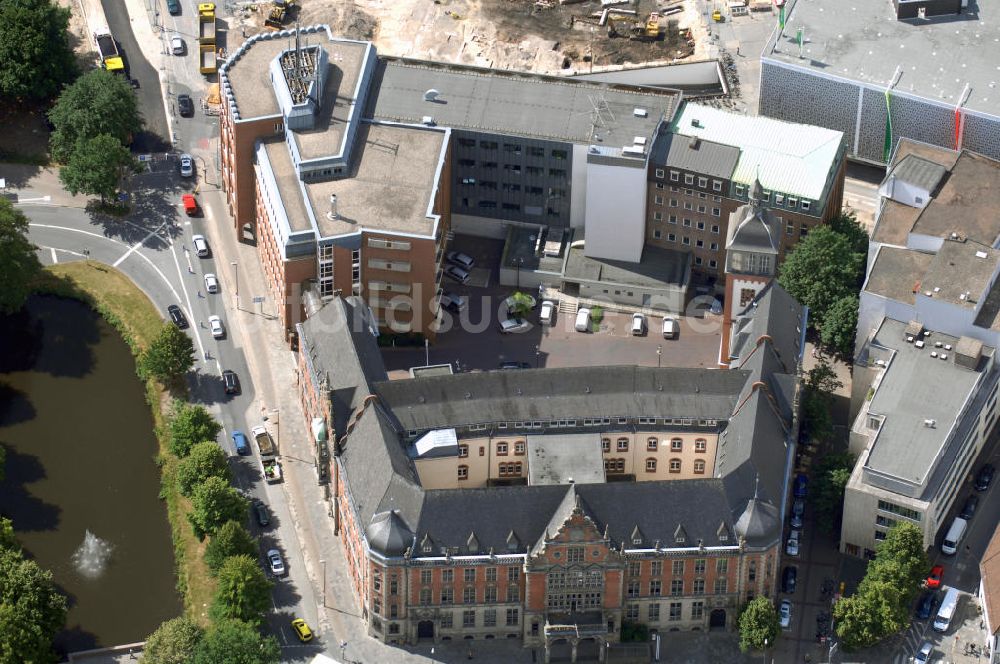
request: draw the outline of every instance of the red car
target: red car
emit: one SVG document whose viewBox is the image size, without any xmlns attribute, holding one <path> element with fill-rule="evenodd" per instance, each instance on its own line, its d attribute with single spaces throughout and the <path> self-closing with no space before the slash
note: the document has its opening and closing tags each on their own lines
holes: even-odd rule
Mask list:
<svg viewBox="0 0 1000 664">
<path fill-rule="evenodd" d="M 943 565 L 935 565 L 931 570 L 926 582 L 928 588 L 935 589 L 940 587 L 943 574 Z"/>
</svg>

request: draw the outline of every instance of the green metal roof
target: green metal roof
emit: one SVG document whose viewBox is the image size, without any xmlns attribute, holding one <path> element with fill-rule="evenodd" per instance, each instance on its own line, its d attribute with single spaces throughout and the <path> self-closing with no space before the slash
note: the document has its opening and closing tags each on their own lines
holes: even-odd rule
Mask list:
<svg viewBox="0 0 1000 664">
<path fill-rule="evenodd" d="M 787 122 L 765 117 L 741 115 L 694 103 L 686 103 L 679 114 L 673 128 L 675 133 L 733 146 L 740 149 L 740 156 L 732 177 L 733 182 L 750 186 L 757 174 L 764 189 L 816 201 L 823 200 L 828 176 L 836 161 L 843 138 L 842 132 L 814 126 Z"/>
</svg>

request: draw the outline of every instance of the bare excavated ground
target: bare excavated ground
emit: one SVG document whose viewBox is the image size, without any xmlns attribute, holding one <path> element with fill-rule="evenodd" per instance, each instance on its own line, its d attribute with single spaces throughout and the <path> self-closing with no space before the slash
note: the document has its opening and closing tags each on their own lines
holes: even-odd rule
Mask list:
<svg viewBox="0 0 1000 664">
<path fill-rule="evenodd" d="M 373 41 L 381 54 L 505 69 L 514 69 L 541 73 L 580 72 L 631 65 L 672 62 L 703 55 L 699 40 L 704 33 L 693 0 L 640 0 L 617 6 L 637 13 L 616 24 L 621 32 L 627 31 L 627 22 L 644 20 L 654 10 L 669 5 L 683 10 L 660 19 L 662 37 L 652 43 L 608 36 L 607 27 L 598 25 L 601 9 L 601 0 L 589 0 L 562 5 L 556 0 L 305 0 L 295 15 L 300 25 L 327 23 L 337 35 Z M 271 4 L 261 3 L 256 12 L 245 12 L 244 19 L 248 35 L 264 29 L 263 23 Z M 693 46 L 679 31 L 689 27 L 696 41 Z"/>
</svg>

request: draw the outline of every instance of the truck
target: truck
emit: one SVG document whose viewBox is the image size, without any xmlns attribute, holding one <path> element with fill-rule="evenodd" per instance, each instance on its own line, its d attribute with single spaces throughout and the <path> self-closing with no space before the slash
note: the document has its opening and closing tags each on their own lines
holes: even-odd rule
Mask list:
<svg viewBox="0 0 1000 664">
<path fill-rule="evenodd" d="M 277 446 L 270 434 L 263 425 L 252 428 L 251 433 L 257 447 L 262 473 L 264 478 L 267 483 L 276 483 L 282 481 L 282 475 Z"/>
<path fill-rule="evenodd" d="M 109 71 L 124 73 L 124 62 L 118 49 L 117 44 L 110 31 L 105 27 L 94 32 L 93 36 L 101 59 L 102 66 Z"/>
<path fill-rule="evenodd" d="M 202 74 L 211 74 L 217 72 L 217 56 L 214 44 L 199 44 L 199 69 Z"/>
<path fill-rule="evenodd" d="M 281 29 L 285 22 L 288 14 L 294 7 L 294 0 L 274 0 L 274 4 L 265 21 L 265 26 L 277 30 Z"/>
<path fill-rule="evenodd" d="M 203 45 L 209 44 L 214 46 L 216 42 L 216 26 L 215 3 L 202 3 L 198 5 L 199 23 L 199 43 Z"/>
</svg>

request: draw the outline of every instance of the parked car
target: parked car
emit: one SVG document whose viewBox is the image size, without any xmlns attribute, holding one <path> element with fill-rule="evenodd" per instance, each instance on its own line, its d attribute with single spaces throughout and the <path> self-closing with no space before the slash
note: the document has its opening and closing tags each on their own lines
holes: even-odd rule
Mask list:
<svg viewBox="0 0 1000 664">
<path fill-rule="evenodd" d="M 540 310 L 540 323 L 543 325 L 549 326 L 553 325 L 555 316 L 556 309 L 555 305 L 552 301 L 546 300 L 542 302 Z"/>
<path fill-rule="evenodd" d="M 786 554 L 790 556 L 799 556 L 801 531 L 799 530 L 792 530 L 786 543 Z"/>
<path fill-rule="evenodd" d="M 801 499 L 796 499 L 793 503 L 791 513 L 790 524 L 793 529 L 801 529 L 803 525 L 803 518 L 805 507 L 805 502 Z"/>
<path fill-rule="evenodd" d="M 646 334 L 647 327 L 645 314 L 637 313 L 633 313 L 631 325 L 631 335 L 636 336 L 642 336 Z"/>
<path fill-rule="evenodd" d="M 793 492 L 795 498 L 805 498 L 807 495 L 808 478 L 804 473 L 800 473 L 795 476 Z"/>
<path fill-rule="evenodd" d="M 937 598 L 937 593 L 933 591 L 926 591 L 921 597 L 917 606 L 916 617 L 921 620 L 928 619 L 933 614 L 938 603 Z"/>
<path fill-rule="evenodd" d="M 933 647 L 932 643 L 926 640 L 915 655 L 913 660 L 915 664 L 927 664 L 930 660 Z"/>
<path fill-rule="evenodd" d="M 186 46 L 184 40 L 179 36 L 174 35 L 170 40 L 171 48 L 171 52 L 175 55 L 184 55 L 186 50 Z"/>
<path fill-rule="evenodd" d="M 255 502 L 254 511 L 257 522 L 261 527 L 267 527 L 270 523 L 269 511 L 266 505 L 262 502 Z"/>
<path fill-rule="evenodd" d="M 181 14 L 181 6 L 179 0 L 166 0 L 166 4 L 169 14 L 175 16 Z"/>
<path fill-rule="evenodd" d="M 779 621 L 780 627 L 786 629 L 790 627 L 792 615 L 792 604 L 788 599 L 782 600 L 779 606 Z"/>
<path fill-rule="evenodd" d="M 515 370 L 530 369 L 531 365 L 527 362 L 511 361 L 505 361 L 500 363 L 498 368 L 501 370 Z"/>
<path fill-rule="evenodd" d="M 275 576 L 283 576 L 286 571 L 284 563 L 280 553 L 277 549 L 272 549 L 267 551 L 266 555 L 271 573 Z"/>
<path fill-rule="evenodd" d="M 203 235 L 197 234 L 192 236 L 192 242 L 197 256 L 202 257 L 208 257 L 210 253 L 209 247 L 207 241 Z"/>
<path fill-rule="evenodd" d="M 219 292 L 219 283 L 217 278 L 214 273 L 206 273 L 204 279 L 208 293 L 214 294 Z"/>
<path fill-rule="evenodd" d="M 509 319 L 501 320 L 499 324 L 499 329 L 501 333 L 505 334 L 526 332 L 530 328 L 530 324 L 522 318 L 511 318 Z"/>
<path fill-rule="evenodd" d="M 467 298 L 459 295 L 448 292 L 442 292 L 438 299 L 441 307 L 453 313 L 458 313 L 465 309 L 468 303 Z"/>
<path fill-rule="evenodd" d="M 239 380 L 236 373 L 231 370 L 224 370 L 222 373 L 222 377 L 226 394 L 238 394 L 240 390 Z"/>
<path fill-rule="evenodd" d="M 189 118 L 194 116 L 195 108 L 192 98 L 186 94 L 182 94 L 178 96 L 178 112 L 180 116 Z M 192 175 L 193 173 L 193 163 L 192 165 Z"/>
<path fill-rule="evenodd" d="M 449 265 L 444 268 L 444 274 L 449 277 L 462 284 L 467 283 L 470 277 L 469 273 L 465 270 L 455 265 Z"/>
<path fill-rule="evenodd" d="M 314 636 L 312 631 L 304 619 L 296 618 L 291 623 L 292 627 L 295 632 L 298 639 L 304 643 L 312 641 Z"/>
<path fill-rule="evenodd" d="M 985 464 L 976 475 L 975 482 L 975 489 L 978 491 L 986 491 L 990 486 L 993 480 L 995 473 L 995 467 L 990 464 Z"/>
<path fill-rule="evenodd" d="M 466 270 L 471 270 L 475 263 L 474 259 L 466 254 L 456 251 L 448 251 L 445 256 L 447 261 L 456 265 Z"/>
<path fill-rule="evenodd" d="M 964 519 L 968 520 L 973 517 L 977 508 L 979 500 L 978 496 L 974 495 L 970 495 L 965 502 L 959 516 Z"/>
<path fill-rule="evenodd" d="M 783 571 L 782 580 L 782 592 L 790 594 L 794 594 L 797 581 L 797 568 L 794 566 L 786 566 Z"/>
<path fill-rule="evenodd" d="M 184 314 L 178 305 L 173 304 L 168 306 L 167 311 L 172 322 L 180 329 L 186 329 L 189 325 L 187 320 Z"/>
<path fill-rule="evenodd" d="M 226 332 L 220 316 L 216 315 L 211 315 L 208 320 L 212 335 L 215 339 L 220 339 L 225 338 Z"/>
<path fill-rule="evenodd" d="M 239 455 L 246 455 L 250 454 L 250 448 L 245 434 L 239 430 L 234 430 L 231 436 L 236 450 Z"/>
<path fill-rule="evenodd" d="M 186 178 L 194 176 L 194 162 L 193 157 L 189 154 L 182 154 L 179 159 L 179 163 L 180 175 Z"/>
<path fill-rule="evenodd" d="M 664 317 L 662 321 L 662 336 L 666 339 L 676 339 L 679 335 L 679 324 L 676 319 L 668 317 Z"/>
<path fill-rule="evenodd" d="M 940 587 L 942 582 L 943 570 L 944 569 L 942 565 L 934 565 L 932 568 L 927 578 L 926 583 L 927 587 L 931 589 L 936 589 Z"/>
</svg>

